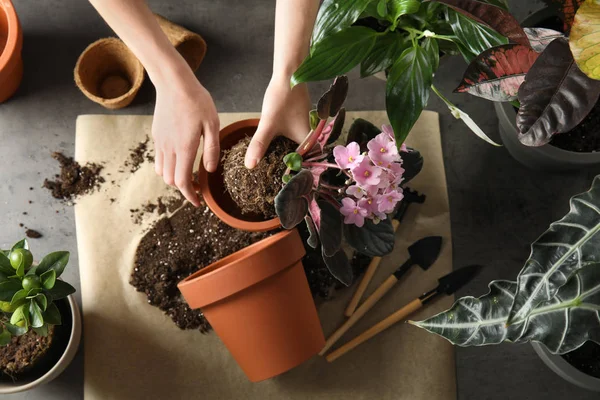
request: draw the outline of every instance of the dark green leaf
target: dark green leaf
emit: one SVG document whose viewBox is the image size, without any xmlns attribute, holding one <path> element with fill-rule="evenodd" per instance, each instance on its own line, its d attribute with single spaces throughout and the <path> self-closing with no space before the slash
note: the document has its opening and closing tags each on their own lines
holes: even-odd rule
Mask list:
<svg viewBox="0 0 600 400">
<path fill-rule="evenodd" d="M 33 328 L 33 331 L 40 336 L 44 337 L 48 336 L 48 326 L 49 325 L 45 324 L 44 325 L 38 328 Z"/>
<path fill-rule="evenodd" d="M 379 0 L 377 4 L 377 15 L 382 18 L 386 18 L 388 15 L 388 9 L 387 0 Z"/>
<path fill-rule="evenodd" d="M 405 184 L 412 180 L 414 177 L 420 173 L 423 167 L 424 160 L 422 156 L 419 151 L 413 149 L 409 149 L 409 151 L 400 153 L 403 162 L 402 165 L 405 171 L 403 175 L 403 184 Z"/>
<path fill-rule="evenodd" d="M 9 323 L 5 323 L 5 328 L 14 336 L 20 336 L 26 333 L 27 332 L 27 328 L 24 327 L 20 327 Z"/>
<path fill-rule="evenodd" d="M 429 58 L 429 62 L 432 67 L 434 73 L 438 70 L 439 64 L 439 47 L 437 39 L 429 37 L 430 38 L 425 38 L 423 42 L 422 41 L 422 46 Z"/>
<path fill-rule="evenodd" d="M 61 315 L 59 310 L 55 303 L 50 303 L 47 308 L 45 312 L 43 313 L 43 317 L 45 322 L 51 325 L 61 325 L 62 321 L 61 320 Z"/>
<path fill-rule="evenodd" d="M 302 156 L 295 152 L 293 152 L 284 156 L 283 160 L 286 166 L 291 170 L 296 171 L 300 171 L 302 168 L 302 163 L 303 161 Z"/>
<path fill-rule="evenodd" d="M 36 301 L 32 300 L 29 304 L 29 311 L 31 318 L 31 324 L 32 328 L 39 328 L 43 326 L 44 322 L 41 308 L 40 307 L 37 303 Z"/>
<path fill-rule="evenodd" d="M 519 139 L 523 144 L 531 146 L 540 146 L 549 142 L 554 134 L 567 132 L 579 124 L 590 112 L 600 97 L 600 81 L 589 79 L 577 66 L 570 51 L 567 39 L 555 39 L 538 58 L 531 68 L 519 90 L 518 97 L 521 105 L 517 117 L 517 126 L 519 130 Z"/>
<path fill-rule="evenodd" d="M 407 49 L 392 67 L 388 76 L 386 92 L 386 109 L 396 138 L 396 142 L 399 147 L 404 141 L 420 115 L 428 100 L 433 77 L 433 71 L 430 61 L 430 57 L 422 47 L 418 46 Z"/>
<path fill-rule="evenodd" d="M 12 249 L 11 247 L 11 252 L 16 249 L 21 248 L 29 250 L 30 249 L 28 241 L 26 239 L 22 239 L 22 240 L 13 245 Z"/>
<path fill-rule="evenodd" d="M 37 275 L 40 275 L 44 273 L 49 270 L 55 270 L 56 274 L 56 277 L 60 277 L 68 263 L 69 259 L 70 253 L 65 251 L 60 251 L 51 253 L 44 257 L 37 267 L 36 272 Z"/>
<path fill-rule="evenodd" d="M 311 130 L 317 129 L 316 128 L 320 120 L 316 109 L 312 110 L 311 110 L 309 114 L 310 126 Z"/>
<path fill-rule="evenodd" d="M 27 294 L 27 298 L 32 298 L 36 296 L 38 294 L 42 292 L 42 288 L 33 288 L 29 290 Z"/>
<path fill-rule="evenodd" d="M 507 11 L 509 11 L 508 0 L 477 0 L 479 1 L 499 7 Z"/>
<path fill-rule="evenodd" d="M 27 296 L 28 295 L 28 291 L 24 289 L 20 289 L 22 290 L 17 291 L 10 301 L 10 305 L 13 306 L 17 305 L 17 306 L 22 304 Z"/>
<path fill-rule="evenodd" d="M 497 46 L 508 43 L 508 40 L 503 36 L 489 28 L 451 9 L 447 9 L 447 19 L 450 24 L 457 39 L 457 45 L 468 64 L 478 55 L 488 49 Z"/>
<path fill-rule="evenodd" d="M 10 323 L 13 325 L 15 325 L 21 321 L 26 319 L 25 316 L 27 312 L 26 310 L 27 304 L 24 304 L 16 308 L 12 315 L 11 314 Z"/>
<path fill-rule="evenodd" d="M 41 309 L 42 311 L 46 311 L 48 305 L 48 301 L 45 295 L 41 293 L 37 295 L 36 295 L 34 299 L 37 303 Z"/>
<path fill-rule="evenodd" d="M 7 330 L 2 330 L 1 326 L 0 329 L 0 346 L 5 346 L 11 343 L 12 339 L 11 333 Z"/>
<path fill-rule="evenodd" d="M 372 0 L 355 0 L 351 1 L 339 0 L 324 0 L 320 8 L 315 24 L 312 41 L 313 45 L 328 36 L 332 34 L 348 27 L 354 23 Z"/>
<path fill-rule="evenodd" d="M 291 82 L 293 86 L 305 82 L 332 79 L 348 72 L 363 60 L 371 50 L 379 33 L 371 29 L 360 26 L 347 28 L 328 37 L 313 46 L 312 54 L 306 58 L 292 77 Z"/>
<path fill-rule="evenodd" d="M 310 171 L 304 169 L 292 178 L 281 190 L 275 198 L 275 206 L 276 212 L 280 219 L 282 226 L 286 229 L 291 229 L 301 222 L 308 212 L 308 202 L 306 197 L 309 195 L 313 187 L 314 178 Z"/>
<path fill-rule="evenodd" d="M 74 287 L 67 283 L 61 280 L 56 280 L 54 287 L 51 290 L 47 291 L 51 294 L 53 301 L 61 299 L 66 297 L 72 294 L 76 291 Z"/>
<path fill-rule="evenodd" d="M 307 244 L 311 247 L 315 249 L 316 249 L 319 243 L 319 240 L 315 225 L 312 219 L 309 215 L 305 215 L 305 222 L 307 226 L 307 228 L 309 232 L 309 236 L 307 240 Z"/>
<path fill-rule="evenodd" d="M 285 174 L 282 178 L 283 183 L 287 183 L 286 184 L 291 180 L 292 176 L 293 175 L 287 174 Z"/>
<path fill-rule="evenodd" d="M 9 258 L 5 255 L 6 254 L 0 253 L 0 272 L 6 275 L 6 276 L 10 276 L 14 275 L 14 270 L 11 265 Z"/>
<path fill-rule="evenodd" d="M 363 254 L 373 257 L 378 256 L 380 257 L 390 253 L 394 249 L 395 235 L 394 230 L 390 219 L 383 220 L 376 224 L 371 219 L 365 219 L 365 223 L 361 229 L 353 224 L 345 224 L 344 236 L 346 240 L 354 249 Z"/>
<path fill-rule="evenodd" d="M 323 254 L 323 259 L 329 270 L 334 277 L 346 286 L 351 286 L 353 279 L 353 273 L 352 268 L 346 255 L 343 250 L 340 250 L 331 257 L 329 257 Z"/>
<path fill-rule="evenodd" d="M 373 47 L 370 52 L 361 63 L 360 73 L 362 77 L 370 76 L 378 72 L 388 69 L 394 62 L 411 43 L 407 36 L 403 35 L 396 31 L 388 32 L 380 36 L 378 36 Z"/>
<path fill-rule="evenodd" d="M 53 288 L 55 284 L 57 275 L 55 270 L 49 270 L 40 275 L 40 280 L 41 278 L 42 285 L 45 289 L 49 290 Z"/>
<path fill-rule="evenodd" d="M 407 14 L 411 14 L 416 13 L 419 9 L 421 4 L 420 0 L 388 0 L 388 7 L 389 13 L 388 17 L 390 21 L 394 23 L 400 16 Z"/>
<path fill-rule="evenodd" d="M 0 301 L 4 301 L 8 302 L 12 300 L 13 296 L 22 288 L 20 280 L 16 279 L 12 279 L 0 282 Z"/>
<path fill-rule="evenodd" d="M 320 214 L 319 235 L 321 241 L 322 251 L 325 256 L 332 256 L 340 250 L 342 241 L 342 234 L 343 222 L 339 210 L 330 203 L 324 200 L 318 200 L 317 204 L 321 210 Z"/>
</svg>

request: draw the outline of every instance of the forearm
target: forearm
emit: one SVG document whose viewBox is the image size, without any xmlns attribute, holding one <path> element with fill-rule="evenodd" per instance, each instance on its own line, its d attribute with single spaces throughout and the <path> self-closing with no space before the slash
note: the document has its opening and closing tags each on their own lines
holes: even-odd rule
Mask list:
<svg viewBox="0 0 600 400">
<path fill-rule="evenodd" d="M 161 29 L 153 14 L 144 0 L 89 0 L 92 4 L 109 25 L 134 53 L 144 66 L 154 84 L 180 77 L 189 78 L 193 73 L 185 61 L 171 44 Z"/>
<path fill-rule="evenodd" d="M 319 0 L 277 0 L 276 10 L 273 76 L 290 80 L 289 79 L 308 54 L 309 50 L 311 36 L 319 6 Z"/>
</svg>

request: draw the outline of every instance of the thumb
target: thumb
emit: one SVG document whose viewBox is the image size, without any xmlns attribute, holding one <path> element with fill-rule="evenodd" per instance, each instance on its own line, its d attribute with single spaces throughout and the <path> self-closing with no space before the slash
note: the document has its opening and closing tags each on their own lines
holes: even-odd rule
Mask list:
<svg viewBox="0 0 600 400">
<path fill-rule="evenodd" d="M 274 135 L 271 126 L 261 121 L 256 132 L 252 138 L 245 157 L 245 164 L 246 168 L 251 169 L 255 167 L 264 155 Z"/>
</svg>

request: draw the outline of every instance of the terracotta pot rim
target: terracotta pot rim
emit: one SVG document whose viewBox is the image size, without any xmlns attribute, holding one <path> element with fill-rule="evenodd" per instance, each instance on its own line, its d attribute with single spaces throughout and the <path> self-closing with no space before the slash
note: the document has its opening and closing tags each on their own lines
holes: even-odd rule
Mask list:
<svg viewBox="0 0 600 400">
<path fill-rule="evenodd" d="M 0 72 L 7 67 L 13 57 L 20 52 L 22 44 L 22 39 L 21 30 L 17 14 L 11 0 L 0 0 L 0 12 L 5 13 L 8 23 L 8 31 L 7 40 L 4 49 L 0 50 Z"/>
<path fill-rule="evenodd" d="M 135 79 L 129 91 L 118 97 L 110 99 L 98 96 L 90 92 L 80 81 L 80 69 L 82 60 L 89 50 L 103 43 L 107 43 L 124 48 L 130 52 L 129 48 L 120 39 L 112 37 L 107 38 L 102 38 L 88 45 L 78 58 L 75 68 L 75 78 L 81 91 L 90 99 L 98 103 L 101 103 L 106 106 L 114 105 L 121 102 L 125 99 L 135 95 L 143 83 L 145 72 L 144 68 L 140 61 L 136 58 L 137 62 L 136 75 Z"/>
<path fill-rule="evenodd" d="M 249 221 L 240 219 L 231 215 L 221 208 L 215 199 L 212 192 L 207 179 L 208 173 L 204 167 L 203 163 L 200 163 L 199 171 L 200 189 L 204 199 L 211 210 L 221 221 L 234 228 L 242 230 L 260 232 L 273 230 L 282 226 L 279 217 L 263 221 Z M 240 129 L 250 127 L 257 127 L 261 119 L 255 118 L 238 121 L 227 126 L 220 131 L 219 137 L 221 139 Z"/>
<path fill-rule="evenodd" d="M 219 301 L 256 284 L 294 265 L 304 257 L 305 251 L 303 244 L 297 229 L 284 230 L 240 250 L 200 270 L 181 281 L 177 286 L 192 309 L 201 308 Z M 275 251 L 280 246 L 284 251 Z"/>
</svg>

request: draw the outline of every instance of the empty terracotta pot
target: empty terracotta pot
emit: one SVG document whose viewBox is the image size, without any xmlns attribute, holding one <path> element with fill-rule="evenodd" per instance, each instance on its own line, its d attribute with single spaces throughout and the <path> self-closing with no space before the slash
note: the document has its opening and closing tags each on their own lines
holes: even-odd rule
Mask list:
<svg viewBox="0 0 600 400">
<path fill-rule="evenodd" d="M 203 164 L 200 162 L 199 174 L 200 188 L 202 195 L 208 206 L 218 218 L 233 228 L 249 231 L 267 231 L 275 229 L 281 226 L 279 218 L 275 218 L 268 220 L 264 220 L 264 216 L 256 214 L 242 214 L 238 206 L 225 189 L 222 163 L 220 163 L 216 172 L 212 173 L 208 173 L 204 168 Z M 228 126 L 220 131 L 220 142 L 221 154 L 220 159 L 222 159 L 223 151 L 231 148 L 245 137 L 254 135 L 258 126 L 259 119 L 248 119 L 239 121 Z"/>
<path fill-rule="evenodd" d="M 169 40 L 187 62 L 193 71 L 196 71 L 199 67 L 206 53 L 207 48 L 206 43 L 201 36 L 182 27 L 170 21 L 159 14 L 155 14 L 157 20 L 163 31 L 167 36 Z"/>
<path fill-rule="evenodd" d="M 200 308 L 218 335 L 251 381 L 256 382 L 276 376 L 300 364 L 318 353 L 324 347 L 325 339 L 301 261 L 306 252 L 297 230 L 280 232 L 241 250 L 201 270 L 187 278 L 179 284 L 179 289 L 192 309 Z"/>
<path fill-rule="evenodd" d="M 141 63 L 123 42 L 116 38 L 105 38 L 97 41 L 88 46 L 80 56 L 77 62 L 74 73 L 76 83 L 85 96 L 108 109 L 119 109 L 127 106 L 134 100 L 144 80 L 144 69 Z"/>
<path fill-rule="evenodd" d="M 23 33 L 20 25 L 19 20 L 11 0 L 0 0 L 0 103 L 5 101 L 14 94 L 22 81 L 23 73 L 23 64 L 21 54 L 23 43 Z"/>
</svg>

